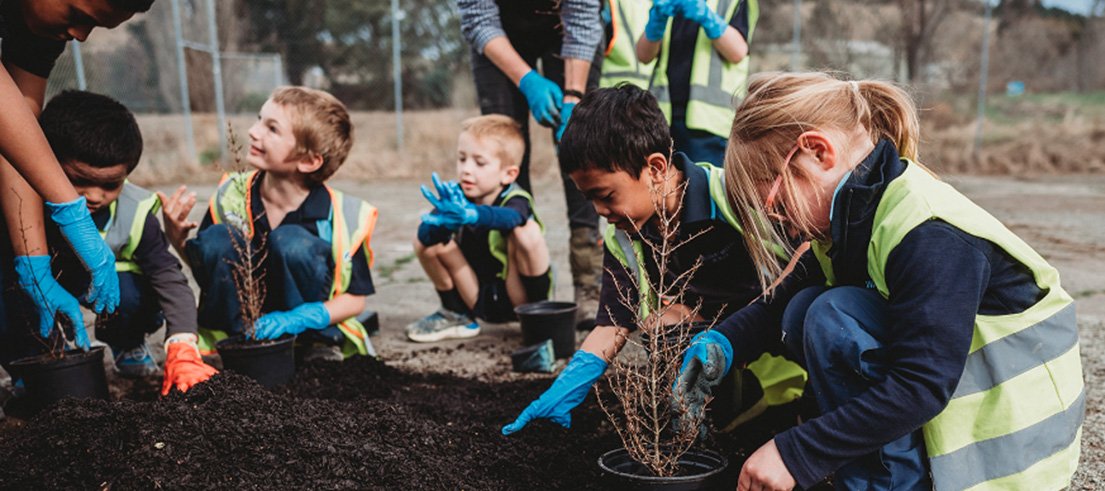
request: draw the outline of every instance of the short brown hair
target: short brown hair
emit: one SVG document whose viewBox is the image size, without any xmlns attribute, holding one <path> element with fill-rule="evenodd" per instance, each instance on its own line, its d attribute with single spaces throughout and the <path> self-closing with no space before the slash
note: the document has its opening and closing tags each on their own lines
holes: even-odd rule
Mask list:
<svg viewBox="0 0 1105 491">
<path fill-rule="evenodd" d="M 494 141 L 499 145 L 496 154 L 505 166 L 514 167 L 519 167 L 524 156 L 525 144 L 520 124 L 508 116 L 492 114 L 470 118 L 462 122 L 462 132 L 468 132 L 473 136 L 481 139 L 488 138 Z"/>
<path fill-rule="evenodd" d="M 293 158 L 310 157 L 316 155 L 323 157 L 323 165 L 316 171 L 306 175 L 307 179 L 315 183 L 322 183 L 332 176 L 347 158 L 353 143 L 352 124 L 345 105 L 332 95 L 324 91 L 298 86 L 285 86 L 276 88 L 269 99 L 289 110 L 292 122 L 292 133 L 296 140 L 296 150 Z"/>
</svg>

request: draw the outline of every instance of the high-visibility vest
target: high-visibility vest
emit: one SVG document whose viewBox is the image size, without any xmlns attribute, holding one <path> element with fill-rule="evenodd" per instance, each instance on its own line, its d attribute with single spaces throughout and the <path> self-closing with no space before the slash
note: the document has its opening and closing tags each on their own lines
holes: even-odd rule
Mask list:
<svg viewBox="0 0 1105 491">
<path fill-rule="evenodd" d="M 501 231 L 492 229 L 488 233 L 488 241 L 489 251 L 492 257 L 501 264 L 501 270 L 497 273 L 497 277 L 505 281 L 509 271 L 509 263 L 508 248 L 506 239 Z M 501 194 L 502 198 L 500 202 L 504 203 L 516 197 L 522 197 L 527 201 L 533 214 L 533 218 L 539 226 L 542 233 L 545 231 L 545 227 L 537 214 L 534 200 L 531 194 L 523 188 L 515 183 L 511 183 Z M 551 297 L 553 284 L 550 282 L 549 296 Z"/>
<path fill-rule="evenodd" d="M 700 28 L 695 41 L 694 54 L 691 66 L 689 99 L 687 103 L 685 121 L 688 128 L 706 131 L 719 136 L 728 138 L 735 114 L 734 107 L 747 95 L 747 81 L 749 73 L 750 54 L 737 63 L 730 63 L 712 46 L 712 42 Z M 661 109 L 670 122 L 672 118 L 672 108 L 667 74 L 668 58 L 670 50 L 672 23 L 670 19 L 663 39 L 658 64 L 655 69 L 651 90 L 658 100 Z M 724 19 L 730 19 L 736 11 L 740 0 L 706 0 L 708 5 Z M 748 26 L 747 40 L 750 44 L 758 17 L 758 0 L 742 0 L 747 2 Z"/>
<path fill-rule="evenodd" d="M 889 297 L 885 271 L 890 254 L 906 235 L 916 227 L 931 220 L 942 220 L 969 234 L 990 241 L 1031 271 L 1039 288 L 1047 292 L 1045 297 L 1022 313 L 976 316 L 971 346 L 962 376 L 946 408 L 922 427 L 936 490 L 1057 490 L 1067 487 L 1079 461 L 1081 428 L 1085 403 L 1074 302 L 1060 285 L 1058 272 L 1029 246 L 986 211 L 909 160 L 903 174 L 888 184 L 874 216 L 871 239 L 867 251 L 867 273 L 882 296 Z M 828 244 L 814 242 L 813 249 L 831 286 L 835 283 L 831 261 L 827 255 Z"/>
<path fill-rule="evenodd" d="M 624 82 L 632 84 L 642 89 L 648 90 L 656 60 L 643 64 L 637 58 L 636 45 L 643 33 L 648 19 L 652 2 L 648 0 L 607 0 L 611 18 L 612 36 L 607 46 L 599 83 L 599 87 L 613 87 Z"/>
<path fill-rule="evenodd" d="M 767 407 L 785 404 L 796 400 L 801 397 L 807 378 L 807 372 L 797 364 L 782 357 L 766 353 L 746 367 L 755 374 L 763 390 L 764 397 L 730 423 L 723 431 L 728 431 L 763 412 Z M 644 319 L 658 308 L 661 300 L 650 291 L 651 286 L 644 263 L 644 247 L 641 241 L 632 239 L 624 231 L 618 230 L 612 225 L 608 225 L 604 233 L 604 244 L 607 249 L 629 273 L 637 277 L 638 293 L 638 317 Z M 725 187 L 725 175 L 723 170 L 707 162 L 702 162 L 695 165 L 707 173 L 708 187 L 711 203 L 711 215 L 715 218 L 719 217 L 739 232 L 743 231 L 728 202 Z M 783 255 L 781 247 L 777 252 Z"/>
<path fill-rule="evenodd" d="M 133 255 L 143 235 L 147 216 L 160 210 L 160 201 L 157 195 L 125 180 L 118 198 L 109 205 L 110 217 L 107 223 L 100 233 L 116 257 L 116 272 L 143 273 L 133 259 Z"/>
<path fill-rule="evenodd" d="M 347 196 L 339 190 L 323 185 L 331 198 L 331 209 L 329 218 L 316 222 L 319 237 L 330 243 L 335 270 L 329 298 L 334 298 L 346 292 L 351 280 L 353 264 L 352 257 L 362 246 L 371 265 L 373 257 L 370 247 L 370 239 L 376 223 L 378 213 L 376 208 L 361 200 Z M 209 207 L 212 223 L 231 223 L 246 233 L 247 237 L 252 238 L 254 232 L 250 193 L 257 171 L 224 175 L 215 194 L 210 198 Z M 367 355 L 374 354 L 365 327 L 354 317 L 338 322 L 337 326 L 347 339 L 342 351 L 347 357 L 356 354 Z"/>
</svg>

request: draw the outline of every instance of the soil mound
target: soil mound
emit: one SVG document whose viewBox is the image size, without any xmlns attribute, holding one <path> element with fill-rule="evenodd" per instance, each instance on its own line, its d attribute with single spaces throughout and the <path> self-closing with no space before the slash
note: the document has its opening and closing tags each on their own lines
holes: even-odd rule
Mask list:
<svg viewBox="0 0 1105 491">
<path fill-rule="evenodd" d="M 185 393 L 145 402 L 66 400 L 46 410 L 24 426 L 0 435 L 0 488 L 100 488 L 123 489 L 181 488 L 449 489 L 458 487 L 481 489 L 601 489 L 596 458 L 621 444 L 591 396 L 574 412 L 571 431 L 540 420 L 514 436 L 504 438 L 499 430 L 549 385 L 549 379 L 491 383 L 451 376 L 404 373 L 371 359 L 355 359 L 343 363 L 314 363 L 299 372 L 293 384 L 272 392 L 234 373 L 223 373 Z M 727 441 L 728 455 L 738 465 L 734 452 L 749 445 Z M 761 432 L 756 438 L 768 439 L 771 432 Z"/>
</svg>

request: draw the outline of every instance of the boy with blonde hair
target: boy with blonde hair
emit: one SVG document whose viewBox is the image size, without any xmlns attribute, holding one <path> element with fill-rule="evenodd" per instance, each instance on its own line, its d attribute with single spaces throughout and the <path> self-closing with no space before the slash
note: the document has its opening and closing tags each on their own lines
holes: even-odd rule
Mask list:
<svg viewBox="0 0 1105 491">
<path fill-rule="evenodd" d="M 441 182 L 435 173 L 432 178 L 438 195 L 422 185 L 422 193 L 434 207 L 433 212 L 423 215 L 414 246 L 416 254 L 441 299 L 442 307 L 437 311 L 407 326 L 407 337 L 413 341 L 427 342 L 476 336 L 480 328 L 474 317 L 497 323 L 512 320 L 515 305 L 548 299 L 551 283 L 548 249 L 543 237 L 543 226 L 535 214 L 532 195 L 515 183 L 525 148 L 520 126 L 510 118 L 502 115 L 487 115 L 465 120 L 458 138 L 457 153 L 457 181 Z"/>
<path fill-rule="evenodd" d="M 209 203 L 209 209 L 195 238 L 187 240 L 188 231 L 197 226 L 186 218 L 196 198 L 182 187 L 165 203 L 166 230 L 174 246 L 186 257 L 200 286 L 199 324 L 206 344 L 242 331 L 232 263 L 239 257 L 231 236 L 242 232 L 266 253 L 262 268 L 267 295 L 254 331 L 257 339 L 273 339 L 286 334 L 300 335 L 300 344 L 310 349 L 309 357 L 337 360 L 356 354 L 375 355 L 365 329 L 356 317 L 365 309 L 365 296 L 375 293 L 369 268 L 372 255 L 369 245 L 378 210 L 325 184 L 346 158 L 352 146 L 352 127 L 346 107 L 329 93 L 302 87 L 278 87 L 261 109 L 249 133 L 248 163 L 254 170 L 226 175 Z"/>
</svg>

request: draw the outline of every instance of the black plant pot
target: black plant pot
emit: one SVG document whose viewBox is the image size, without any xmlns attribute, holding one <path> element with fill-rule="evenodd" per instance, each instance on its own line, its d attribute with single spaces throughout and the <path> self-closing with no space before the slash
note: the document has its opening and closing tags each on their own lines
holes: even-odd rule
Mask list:
<svg viewBox="0 0 1105 491">
<path fill-rule="evenodd" d="M 715 452 L 705 450 L 697 451 L 691 449 L 680 458 L 680 470 L 677 475 L 669 477 L 656 477 L 643 465 L 631 459 L 627 451 L 623 448 L 604 453 L 598 460 L 598 465 L 603 472 L 604 484 L 608 488 L 622 490 L 649 490 L 678 491 L 735 489 L 736 482 L 724 482 L 724 472 L 728 466 L 728 460 L 723 456 Z"/>
<path fill-rule="evenodd" d="M 65 398 L 87 398 L 109 400 L 109 395 L 104 366 L 104 347 L 96 347 L 87 352 L 80 350 L 66 350 L 61 357 L 56 358 L 48 354 L 37 355 L 16 360 L 11 363 L 12 369 L 23 379 L 30 401 L 36 411 Z"/>
<path fill-rule="evenodd" d="M 577 306 L 570 302 L 542 301 L 520 305 L 513 310 L 519 319 L 523 336 L 523 344 L 530 347 L 547 339 L 552 339 L 554 351 L 556 358 L 568 358 L 575 352 L 575 334 L 574 325 Z"/>
<path fill-rule="evenodd" d="M 246 339 L 241 335 L 233 336 L 218 342 L 216 348 L 220 356 L 224 369 L 250 377 L 266 388 L 270 388 L 286 384 L 293 378 L 295 370 L 294 347 L 295 336 L 286 334 L 276 339 L 259 341 Z"/>
</svg>

